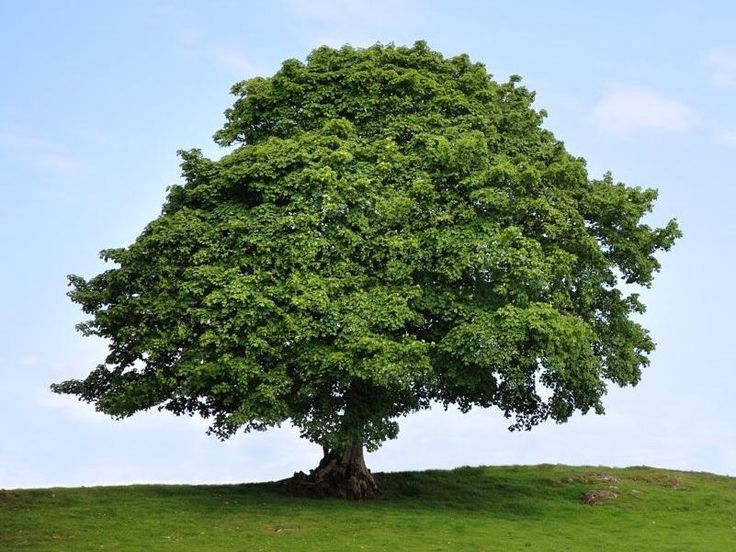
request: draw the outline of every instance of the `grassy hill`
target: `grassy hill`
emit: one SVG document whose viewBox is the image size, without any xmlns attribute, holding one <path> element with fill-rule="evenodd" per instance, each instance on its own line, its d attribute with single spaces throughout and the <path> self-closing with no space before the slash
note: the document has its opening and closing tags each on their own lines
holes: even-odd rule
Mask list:
<svg viewBox="0 0 736 552">
<path fill-rule="evenodd" d="M 736 478 L 645 468 L 614 469 L 542 465 L 538 466 L 462 468 L 457 470 L 376 474 L 383 493 L 377 500 L 359 503 L 286 497 L 278 483 L 205 486 L 139 486 L 0 491 L 0 550 L 233 551 L 281 550 L 419 550 L 423 551 L 536 550 L 736 550 Z"/>
</svg>

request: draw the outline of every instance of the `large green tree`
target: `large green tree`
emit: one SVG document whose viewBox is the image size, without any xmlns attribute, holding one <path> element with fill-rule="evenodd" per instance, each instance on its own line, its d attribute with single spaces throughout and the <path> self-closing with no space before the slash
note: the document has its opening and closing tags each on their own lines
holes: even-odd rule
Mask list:
<svg viewBox="0 0 736 552">
<path fill-rule="evenodd" d="M 602 413 L 607 384 L 636 385 L 654 345 L 648 334 L 632 317 L 645 310 L 637 295 L 623 291 L 619 282 L 649 286 L 659 266 L 654 253 L 669 249 L 680 233 L 674 221 L 655 229 L 642 222 L 658 193 L 614 182 L 610 176 L 590 180 L 583 159 L 572 156 L 542 124 L 545 113 L 532 108 L 534 96 L 513 77 L 501 85 L 465 55 L 446 58 L 418 41 L 413 47 L 317 48 L 304 62 L 288 59 L 273 77 L 244 80 L 231 89 L 236 98 L 215 141 L 233 150 L 215 161 L 194 150 L 181 152 L 184 183 L 171 187 L 161 213 L 129 247 L 104 250 L 101 255 L 115 266 L 90 279 L 70 275 L 71 296 L 91 318 L 79 326 L 82 332 L 109 340 L 108 358 L 85 378 L 53 385 L 53 391 L 77 395 L 117 418 L 154 407 L 210 419 L 210 431 L 224 440 L 240 430 L 263 430 L 290 420 L 306 438 L 324 447 L 324 459 L 314 471 L 297 479 L 305 490 L 355 498 L 372 495 L 376 485 L 363 460 L 363 449 L 373 450 L 398 434 L 397 418 L 433 404 L 499 408 L 515 427 L 527 429 L 549 418 L 562 423 L 576 411 Z"/>
</svg>

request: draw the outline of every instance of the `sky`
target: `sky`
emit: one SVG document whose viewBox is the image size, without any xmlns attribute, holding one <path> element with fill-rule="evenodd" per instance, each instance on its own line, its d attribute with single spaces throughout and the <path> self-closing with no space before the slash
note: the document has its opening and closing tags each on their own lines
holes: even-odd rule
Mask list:
<svg viewBox="0 0 736 552">
<path fill-rule="evenodd" d="M 198 147 L 214 158 L 223 154 L 210 137 L 224 122 L 223 111 L 231 104 L 230 85 L 248 77 L 272 75 L 287 58 L 303 59 L 316 46 L 367 46 L 377 42 L 409 45 L 420 38 L 447 56 L 466 53 L 501 81 L 516 73 L 537 94 L 535 106 L 549 111 L 546 124 L 574 155 L 585 157 L 592 179 L 608 171 L 628 185 L 659 188 L 660 197 L 648 222 L 658 225 L 675 216 L 685 235 L 662 260 L 662 271 L 642 296 L 649 309 L 641 319 L 658 345 L 638 387 L 609 390 L 605 415 L 576 415 L 566 424 L 547 423 L 529 432 L 507 432 L 508 421 L 497 410 L 445 411 L 439 407 L 402 419 L 400 435 L 366 458 L 374 472 L 495 464 L 645 465 L 736 475 L 736 425 L 733 333 L 736 215 L 736 4 L 730 2 L 624 1 L 604 3 L 554 2 L 368 0 L 182 1 L 0 1 L 0 425 L 0 488 L 94 485 L 157 482 L 244 482 L 281 479 L 316 466 L 322 451 L 287 426 L 261 433 L 238 435 L 223 443 L 205 433 L 206 421 L 151 411 L 118 422 L 96 412 L 92 406 L 49 392 L 50 383 L 86 375 L 106 354 L 105 342 L 76 333 L 74 326 L 85 317 L 66 295 L 68 273 L 91 277 L 106 267 L 96 256 L 101 249 L 128 245 L 159 212 L 168 186 L 181 181 L 176 150 Z"/>
</svg>

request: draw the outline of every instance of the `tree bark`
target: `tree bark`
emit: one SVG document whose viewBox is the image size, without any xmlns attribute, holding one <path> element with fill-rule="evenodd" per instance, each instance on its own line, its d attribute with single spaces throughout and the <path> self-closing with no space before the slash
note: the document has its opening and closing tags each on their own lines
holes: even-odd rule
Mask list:
<svg viewBox="0 0 736 552">
<path fill-rule="evenodd" d="M 287 486 L 293 494 L 318 498 L 334 497 L 351 500 L 362 500 L 374 496 L 378 490 L 375 480 L 365 464 L 362 443 L 356 443 L 342 451 L 334 451 L 323 447 L 324 455 L 318 466 L 307 475 L 302 472 L 295 473 L 293 478 L 287 481 Z"/>
</svg>

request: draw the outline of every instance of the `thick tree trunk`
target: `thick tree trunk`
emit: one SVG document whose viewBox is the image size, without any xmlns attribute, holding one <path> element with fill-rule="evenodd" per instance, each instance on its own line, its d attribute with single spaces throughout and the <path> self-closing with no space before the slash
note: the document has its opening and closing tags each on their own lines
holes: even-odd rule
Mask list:
<svg viewBox="0 0 736 552">
<path fill-rule="evenodd" d="M 293 478 L 287 481 L 287 486 L 291 492 L 298 495 L 318 498 L 333 497 L 351 500 L 360 500 L 372 497 L 377 493 L 377 485 L 372 475 L 365 465 L 362 443 L 357 443 L 343 451 L 331 451 L 324 447 L 324 455 L 318 466 L 307 475 L 302 472 L 295 473 Z"/>
</svg>

